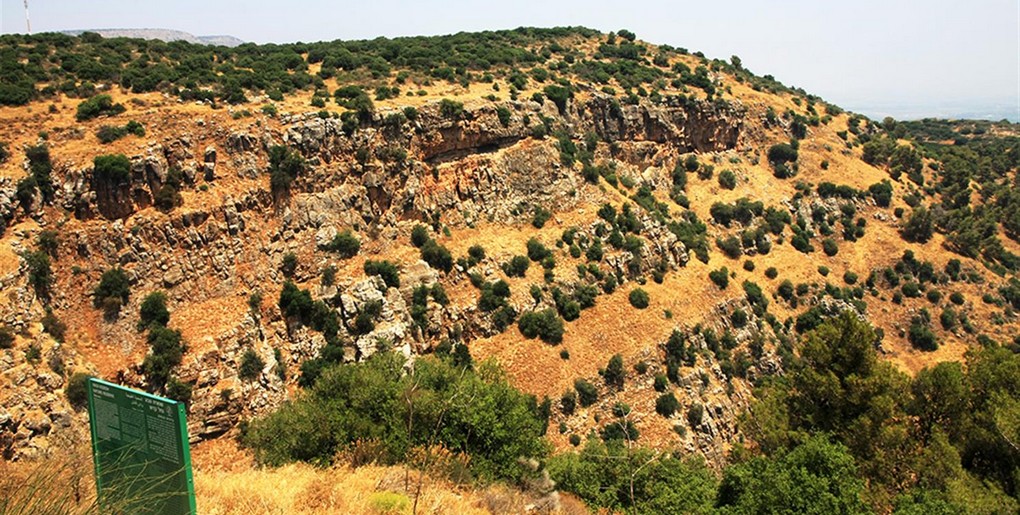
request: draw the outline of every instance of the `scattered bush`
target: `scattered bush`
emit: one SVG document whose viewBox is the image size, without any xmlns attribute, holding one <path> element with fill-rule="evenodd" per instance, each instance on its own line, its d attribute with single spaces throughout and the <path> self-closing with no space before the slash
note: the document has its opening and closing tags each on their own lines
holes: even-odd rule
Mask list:
<svg viewBox="0 0 1020 515">
<path fill-rule="evenodd" d="M 834 239 L 830 238 L 826 238 L 822 240 L 823 252 L 828 256 L 835 256 L 838 252 L 838 246 Z"/>
<path fill-rule="evenodd" d="M 286 277 L 293 277 L 297 269 L 299 262 L 296 254 L 292 252 L 288 252 L 283 256 L 280 269 Z"/>
<path fill-rule="evenodd" d="M 439 102 L 439 110 L 441 115 L 446 118 L 455 119 L 460 118 L 464 113 L 464 108 L 463 103 L 444 98 Z"/>
<path fill-rule="evenodd" d="M 915 319 L 911 324 L 908 333 L 908 341 L 916 348 L 925 351 L 934 351 L 938 349 L 938 345 L 937 338 L 925 322 Z"/>
<path fill-rule="evenodd" d="M 80 372 L 75 372 L 68 380 L 65 390 L 65 394 L 69 403 L 74 409 L 79 410 L 84 409 L 87 404 L 87 385 L 88 379 L 93 376 Z"/>
<path fill-rule="evenodd" d="M 503 270 L 509 277 L 524 277 L 530 265 L 530 261 L 527 257 L 518 255 L 511 258 L 511 260 L 503 266 Z"/>
<path fill-rule="evenodd" d="M 427 243 L 430 238 L 427 227 L 417 223 L 413 228 L 411 232 L 410 240 L 413 246 L 417 248 L 421 248 Z"/>
<path fill-rule="evenodd" d="M 93 161 L 94 167 L 93 176 L 93 180 L 100 184 L 113 185 L 119 185 L 128 183 L 130 179 L 131 163 L 127 157 L 121 154 L 105 155 L 96 156 Z"/>
<path fill-rule="evenodd" d="M 270 183 L 271 191 L 275 194 L 279 194 L 288 192 L 292 183 L 306 168 L 306 164 L 304 159 L 298 151 L 290 147 L 281 145 L 277 145 L 269 148 L 269 163 Z"/>
<path fill-rule="evenodd" d="M 711 281 L 715 284 L 722 290 L 726 289 L 728 285 L 730 272 L 727 267 L 722 267 L 722 268 L 709 272 L 709 277 Z"/>
<path fill-rule="evenodd" d="M 381 261 L 367 260 L 364 264 L 364 272 L 368 275 L 375 275 L 382 278 L 387 287 L 397 288 L 400 286 L 399 267 L 395 264 L 386 260 Z"/>
<path fill-rule="evenodd" d="M 537 207 L 534 211 L 533 215 L 532 222 L 531 222 L 534 227 L 539 229 L 543 227 L 547 221 L 551 218 L 552 214 L 549 210 L 541 207 Z"/>
<path fill-rule="evenodd" d="M 325 250 L 332 252 L 336 252 L 341 258 L 350 258 L 356 255 L 360 249 L 360 241 L 349 229 L 339 233 L 326 245 Z"/>
<path fill-rule="evenodd" d="M 160 291 L 155 291 L 146 296 L 141 305 L 139 315 L 138 330 L 144 330 L 154 323 L 165 327 L 169 322 L 170 318 L 170 314 L 166 306 L 166 295 Z"/>
<path fill-rule="evenodd" d="M 658 414 L 664 417 L 670 417 L 680 409 L 680 403 L 672 393 L 667 393 L 658 397 L 655 404 L 655 409 Z"/>
<path fill-rule="evenodd" d="M 241 360 L 238 371 L 238 377 L 243 381 L 250 381 L 256 379 L 260 376 L 265 365 L 265 363 L 261 358 L 254 350 L 249 348 L 244 353 Z"/>
<path fill-rule="evenodd" d="M 699 427 L 703 419 L 704 413 L 704 409 L 703 405 L 699 403 L 694 403 L 696 404 L 691 405 L 687 413 L 687 420 L 689 425 L 693 428 Z"/>
<path fill-rule="evenodd" d="M 518 322 L 518 328 L 523 336 L 530 339 L 538 337 L 543 341 L 547 343 L 556 344 L 561 343 L 564 331 L 563 321 L 554 309 L 546 309 L 538 311 L 534 311 L 522 314 Z"/>
<path fill-rule="evenodd" d="M 421 258 L 432 267 L 448 273 L 452 270 L 454 262 L 452 255 L 446 247 L 437 243 L 434 239 L 430 239 L 420 248 L 420 254 Z"/>
<path fill-rule="evenodd" d="M 577 379 L 574 383 L 574 387 L 577 392 L 579 402 L 582 407 L 587 407 L 593 405 L 598 399 L 598 393 L 596 387 L 584 379 Z"/>
<path fill-rule="evenodd" d="M 120 268 L 113 268 L 105 271 L 102 275 L 99 283 L 93 291 L 93 305 L 97 308 L 102 308 L 108 317 L 116 316 L 119 312 L 121 306 L 127 302 L 130 292 L 130 282 L 126 273 Z"/>
<path fill-rule="evenodd" d="M 718 182 L 721 187 L 729 190 L 733 190 L 736 185 L 736 176 L 732 171 L 728 170 L 724 170 L 719 174 L 718 178 Z"/>
<path fill-rule="evenodd" d="M 621 354 L 615 354 L 609 360 L 603 377 L 607 385 L 622 390 L 624 386 L 625 376 L 625 370 Z"/>
<path fill-rule="evenodd" d="M 28 281 L 38 296 L 44 299 L 48 298 L 54 279 L 51 267 L 51 263 L 49 255 L 43 251 L 27 252 L 22 256 L 26 263 L 28 270 Z"/>
<path fill-rule="evenodd" d="M 127 109 L 121 104 L 114 104 L 110 95 L 104 94 L 100 94 L 80 103 L 77 107 L 76 114 L 76 118 L 79 122 L 88 120 L 105 115 L 116 115 L 122 113 Z"/>
<path fill-rule="evenodd" d="M 646 291 L 640 288 L 635 288 L 629 293 L 628 300 L 632 306 L 638 309 L 644 309 L 648 307 L 649 303 L 649 297 Z"/>
</svg>

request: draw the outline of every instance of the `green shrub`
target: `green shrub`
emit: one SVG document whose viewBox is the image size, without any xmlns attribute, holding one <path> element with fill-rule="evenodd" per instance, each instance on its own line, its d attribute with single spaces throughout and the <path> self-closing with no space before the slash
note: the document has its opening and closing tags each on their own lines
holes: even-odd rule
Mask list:
<svg viewBox="0 0 1020 515">
<path fill-rule="evenodd" d="M 138 327 L 140 331 L 154 324 L 165 326 L 169 323 L 170 318 L 170 314 L 166 306 L 166 295 L 160 291 L 155 291 L 146 296 L 141 305 L 140 309 Z"/>
<path fill-rule="evenodd" d="M 166 385 L 166 397 L 186 404 L 190 404 L 192 396 L 193 386 L 192 384 L 181 381 L 177 378 L 174 377 L 169 379 Z"/>
<path fill-rule="evenodd" d="M 916 298 L 920 297 L 920 288 L 917 282 L 912 281 L 902 284 L 901 291 L 904 296 L 910 298 Z"/>
<path fill-rule="evenodd" d="M 912 211 L 908 220 L 901 231 L 903 236 L 907 241 L 924 243 L 930 240 L 934 231 L 934 221 L 932 216 L 924 206 L 919 206 Z"/>
<path fill-rule="evenodd" d="M 44 299 L 48 298 L 53 283 L 55 279 L 52 272 L 50 258 L 48 254 L 42 251 L 27 252 L 22 256 L 28 268 L 28 281 L 38 296 Z"/>
<path fill-rule="evenodd" d="M 368 275 L 375 275 L 382 278 L 387 287 L 393 287 L 395 288 L 400 286 L 399 267 L 395 264 L 386 260 L 380 261 L 368 260 L 363 264 L 364 272 Z"/>
<path fill-rule="evenodd" d="M 696 404 L 691 405 L 687 413 L 687 419 L 688 423 L 692 428 L 696 427 L 700 425 L 703 419 L 704 413 L 704 409 L 703 405 L 699 403 L 694 403 Z"/>
<path fill-rule="evenodd" d="M 937 339 L 926 323 L 916 319 L 911 324 L 908 333 L 908 341 L 916 348 L 925 351 L 934 351 L 938 349 L 938 344 Z"/>
<path fill-rule="evenodd" d="M 298 258 L 296 254 L 292 252 L 288 252 L 283 256 L 280 269 L 286 277 L 293 277 L 299 264 Z"/>
<path fill-rule="evenodd" d="M 159 189 L 154 197 L 154 204 L 156 208 L 162 211 L 167 212 L 180 205 L 183 203 L 183 198 L 178 191 L 176 187 L 168 184 L 163 184 Z"/>
<path fill-rule="evenodd" d="M 729 190 L 733 190 L 736 185 L 736 176 L 732 171 L 728 170 L 724 170 L 719 174 L 718 178 L 718 182 L 721 187 Z"/>
<path fill-rule="evenodd" d="M 130 181 L 131 165 L 130 160 L 125 156 L 121 154 L 103 155 L 94 157 L 94 163 L 93 180 L 101 184 L 114 185 L 126 184 Z"/>
<path fill-rule="evenodd" d="M 529 339 L 538 337 L 543 341 L 547 343 L 556 344 L 561 343 L 564 331 L 563 321 L 554 309 L 544 309 L 544 310 L 528 312 L 523 314 L 518 321 L 518 328 L 523 336 Z"/>
<path fill-rule="evenodd" d="M 672 393 L 665 393 L 657 398 L 655 405 L 655 409 L 658 414 L 664 417 L 670 417 L 680 409 L 680 403 Z"/>
<path fill-rule="evenodd" d="M 552 214 L 549 210 L 541 207 L 537 207 L 534 211 L 532 221 L 532 225 L 536 228 L 540 228 L 544 227 L 545 223 L 551 218 Z"/>
<path fill-rule="evenodd" d="M 102 275 L 99 283 L 93 291 L 93 303 L 94 307 L 98 308 L 102 307 L 108 316 L 114 316 L 118 313 L 121 306 L 127 302 L 130 292 L 130 282 L 126 273 L 120 268 L 113 268 L 105 271 Z"/>
<path fill-rule="evenodd" d="M 530 265 L 530 260 L 525 256 L 513 256 L 510 261 L 503 266 L 503 270 L 509 277 L 524 277 Z"/>
<path fill-rule="evenodd" d="M 420 249 L 430 239 L 427 227 L 417 223 L 413 228 L 411 232 L 410 240 L 413 246 Z"/>
<path fill-rule="evenodd" d="M 623 389 L 626 374 L 621 354 L 615 354 L 609 360 L 604 373 L 603 377 L 607 385 L 619 389 Z"/>
<path fill-rule="evenodd" d="M 356 255 L 360 250 L 360 241 L 350 230 L 346 230 L 337 234 L 326 246 L 326 251 L 336 252 L 342 258 L 350 258 Z"/>
<path fill-rule="evenodd" d="M 76 117 L 77 121 L 86 121 L 104 115 L 116 115 L 122 113 L 127 109 L 121 104 L 114 104 L 110 95 L 105 94 L 101 94 L 82 102 L 77 106 Z"/>
<path fill-rule="evenodd" d="M 778 270 L 774 267 L 770 267 L 765 270 L 765 276 L 770 279 L 774 279 L 778 277 Z"/>
<path fill-rule="evenodd" d="M 452 270 L 454 262 L 452 255 L 446 247 L 437 243 L 434 239 L 430 239 L 420 248 L 420 254 L 421 258 L 432 267 L 448 273 Z"/>
<path fill-rule="evenodd" d="M 594 385 L 583 379 L 576 379 L 574 383 L 574 388 L 577 392 L 579 404 L 583 407 L 587 407 L 593 405 L 598 399 L 598 393 L 596 388 Z"/>
<path fill-rule="evenodd" d="M 649 303 L 649 297 L 646 291 L 640 288 L 635 288 L 629 293 L 628 298 L 629 301 L 632 306 L 638 309 L 644 309 L 648 307 Z"/>
<path fill-rule="evenodd" d="M 730 315 L 730 319 L 732 323 L 735 328 L 742 328 L 747 325 L 748 318 L 746 313 L 740 308 L 736 308 Z"/>
<path fill-rule="evenodd" d="M 496 111 L 500 123 L 503 127 L 507 127 L 510 123 L 512 114 L 510 110 L 503 106 L 499 106 Z"/>
<path fill-rule="evenodd" d="M 949 307 L 947 307 L 941 312 L 940 317 L 940 322 L 942 326 L 945 330 L 953 330 L 957 325 L 959 318 L 955 310 Z"/>
<path fill-rule="evenodd" d="M 535 238 L 533 237 L 527 241 L 526 245 L 528 258 L 533 261 L 542 261 L 552 256 L 552 252 Z"/>
<path fill-rule="evenodd" d="M 476 244 L 471 246 L 468 250 L 468 254 L 471 260 L 476 264 L 484 260 L 486 256 L 485 249 L 480 245 Z"/>
<path fill-rule="evenodd" d="M 730 272 L 727 267 L 722 267 L 722 268 L 709 272 L 709 277 L 712 282 L 718 287 L 722 290 L 726 289 L 728 285 Z"/>
<path fill-rule="evenodd" d="M 170 329 L 162 326 L 155 325 L 150 327 L 147 337 L 147 341 L 150 346 L 150 352 L 143 361 L 142 370 L 148 382 L 153 389 L 159 389 L 166 385 L 170 379 L 172 371 L 181 362 L 183 354 L 186 348 L 179 331 Z"/>
<path fill-rule="evenodd" d="M 243 354 L 239 365 L 238 376 L 242 381 L 250 381 L 258 378 L 263 370 L 265 363 L 259 355 L 254 350 L 249 348 Z"/>
<path fill-rule="evenodd" d="M 287 192 L 296 178 L 306 170 L 306 163 L 304 159 L 298 151 L 290 147 L 282 145 L 276 145 L 269 148 L 269 164 L 270 184 L 271 190 L 274 194 L 278 194 Z"/>
<path fill-rule="evenodd" d="M 439 106 L 440 114 L 446 118 L 456 119 L 461 117 L 464 113 L 464 108 L 463 103 L 444 98 L 440 101 Z"/>
<path fill-rule="evenodd" d="M 767 156 L 768 161 L 774 165 L 779 164 L 797 161 L 798 157 L 797 149 L 789 144 L 783 143 L 771 145 L 768 151 Z"/>
<path fill-rule="evenodd" d="M 835 256 L 838 252 L 838 246 L 836 242 L 831 238 L 826 238 L 822 240 L 823 252 L 828 256 Z"/>
<path fill-rule="evenodd" d="M 518 459 L 541 459 L 549 450 L 542 438 L 547 422 L 534 398 L 515 390 L 496 367 L 488 365 L 483 374 L 454 366 L 449 360 L 430 357 L 418 358 L 412 373 L 405 372 L 403 357 L 391 352 L 380 352 L 360 363 L 327 367 L 306 393 L 269 415 L 253 420 L 243 438 L 244 443 L 252 448 L 259 464 L 275 466 L 294 461 L 329 464 L 345 450 L 366 449 L 359 442 L 371 442 L 375 459 L 382 463 L 404 462 L 413 463 L 410 452 L 428 445 L 438 445 L 464 453 L 470 457 L 469 473 L 481 480 L 518 480 L 524 474 Z M 409 404 L 406 394 L 412 388 L 419 392 Z"/>
<path fill-rule="evenodd" d="M 87 385 L 88 379 L 93 376 L 76 371 L 68 380 L 65 390 L 65 394 L 69 403 L 74 409 L 79 410 L 84 409 L 87 404 Z"/>
<path fill-rule="evenodd" d="M 738 259 L 743 253 L 743 251 L 740 239 L 735 236 L 728 236 L 730 237 L 716 239 L 716 244 L 723 253 L 728 257 L 732 259 Z"/>
</svg>

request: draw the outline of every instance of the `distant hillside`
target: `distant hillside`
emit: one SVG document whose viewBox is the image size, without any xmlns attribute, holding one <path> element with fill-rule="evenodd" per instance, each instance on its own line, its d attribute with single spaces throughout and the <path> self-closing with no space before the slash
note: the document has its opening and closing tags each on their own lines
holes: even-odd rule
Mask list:
<svg viewBox="0 0 1020 515">
<path fill-rule="evenodd" d="M 76 36 L 84 32 L 92 32 L 97 33 L 106 38 L 123 37 L 167 41 L 186 41 L 191 43 L 231 47 L 235 47 L 244 43 L 241 39 L 228 35 L 220 35 L 198 36 L 183 31 L 167 29 L 87 29 L 83 30 L 75 30 L 61 31 L 65 34 Z"/>
</svg>

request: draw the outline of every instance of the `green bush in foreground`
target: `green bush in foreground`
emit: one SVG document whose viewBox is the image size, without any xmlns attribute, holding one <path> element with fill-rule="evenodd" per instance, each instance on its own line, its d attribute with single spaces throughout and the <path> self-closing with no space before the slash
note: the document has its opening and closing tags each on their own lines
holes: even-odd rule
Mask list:
<svg viewBox="0 0 1020 515">
<path fill-rule="evenodd" d="M 329 464 L 339 452 L 365 442 L 372 442 L 373 456 L 380 464 L 406 461 L 410 448 L 437 443 L 452 451 L 465 453 L 471 457 L 470 471 L 480 479 L 517 478 L 523 473 L 518 458 L 542 458 L 549 450 L 542 437 L 547 426 L 536 399 L 512 388 L 500 370 L 491 361 L 476 365 L 477 372 L 460 370 L 444 360 L 428 357 L 416 360 L 413 376 L 404 372 L 402 356 L 392 353 L 378 353 L 362 363 L 334 366 L 324 371 L 312 389 L 271 415 L 252 421 L 242 441 L 254 449 L 256 458 L 261 464 L 276 465 L 296 461 Z M 406 394 L 414 384 L 413 403 L 409 404 Z"/>
</svg>

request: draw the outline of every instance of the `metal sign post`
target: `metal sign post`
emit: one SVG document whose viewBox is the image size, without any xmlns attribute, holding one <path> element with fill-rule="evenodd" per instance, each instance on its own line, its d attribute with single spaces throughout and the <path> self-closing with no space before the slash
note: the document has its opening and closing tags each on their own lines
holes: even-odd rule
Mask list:
<svg viewBox="0 0 1020 515">
<path fill-rule="evenodd" d="M 117 513 L 192 515 L 197 512 L 184 404 L 93 378 L 88 379 L 88 408 L 98 496 L 102 511 Z"/>
</svg>

